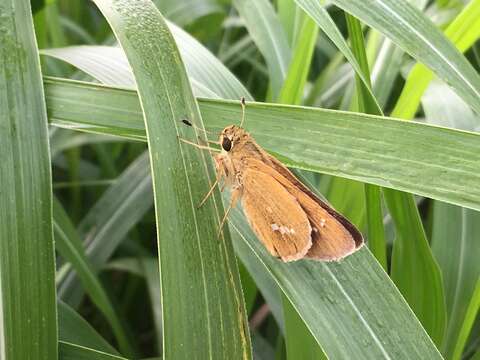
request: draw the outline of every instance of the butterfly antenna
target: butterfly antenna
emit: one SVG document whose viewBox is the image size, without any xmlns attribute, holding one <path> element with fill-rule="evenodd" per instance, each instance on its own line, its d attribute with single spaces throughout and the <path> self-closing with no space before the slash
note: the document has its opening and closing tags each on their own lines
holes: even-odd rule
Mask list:
<svg viewBox="0 0 480 360">
<path fill-rule="evenodd" d="M 190 121 L 186 119 L 182 119 L 181 122 L 186 125 L 191 127 L 199 131 L 203 132 L 207 134 L 211 134 L 216 135 L 216 133 L 209 131 L 206 130 L 194 125 Z"/>
<path fill-rule="evenodd" d="M 243 125 L 245 118 L 245 109 L 246 105 L 245 103 L 245 99 L 243 96 L 241 99 L 242 115 L 241 120 L 240 127 L 243 127 Z"/>
</svg>

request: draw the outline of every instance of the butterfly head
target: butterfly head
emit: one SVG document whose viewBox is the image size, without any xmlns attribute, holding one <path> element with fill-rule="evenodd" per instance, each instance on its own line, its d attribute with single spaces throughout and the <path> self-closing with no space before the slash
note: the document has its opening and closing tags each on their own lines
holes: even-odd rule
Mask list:
<svg viewBox="0 0 480 360">
<path fill-rule="evenodd" d="M 242 128 L 238 126 L 234 125 L 230 125 L 223 130 L 220 135 L 219 142 L 221 146 L 223 151 L 230 152 L 239 145 L 246 141 L 248 137 L 248 133 Z"/>
</svg>

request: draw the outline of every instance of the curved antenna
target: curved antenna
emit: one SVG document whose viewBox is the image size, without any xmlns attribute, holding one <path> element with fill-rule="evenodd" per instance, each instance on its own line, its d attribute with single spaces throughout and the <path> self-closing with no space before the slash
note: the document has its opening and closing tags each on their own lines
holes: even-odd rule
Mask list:
<svg viewBox="0 0 480 360">
<path fill-rule="evenodd" d="M 243 127 L 243 125 L 245 118 L 245 109 L 246 105 L 245 103 L 245 99 L 243 96 L 241 99 L 242 115 L 240 125 L 240 127 Z"/>
</svg>

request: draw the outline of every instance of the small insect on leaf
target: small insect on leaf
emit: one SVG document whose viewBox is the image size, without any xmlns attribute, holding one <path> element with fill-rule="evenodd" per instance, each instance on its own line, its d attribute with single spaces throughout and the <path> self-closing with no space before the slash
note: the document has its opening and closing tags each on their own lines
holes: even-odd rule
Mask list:
<svg viewBox="0 0 480 360">
<path fill-rule="evenodd" d="M 186 125 L 192 127 L 193 125 L 190 121 L 186 119 L 182 119 L 181 121 Z"/>
<path fill-rule="evenodd" d="M 319 198 L 294 176 L 286 167 L 260 147 L 249 133 L 240 126 L 232 125 L 223 129 L 218 140 L 223 150 L 214 157 L 217 173 L 217 181 L 223 181 L 223 187 L 231 188 L 232 196 L 224 218 L 220 225 L 220 230 L 228 214 L 238 200 L 242 202 L 244 213 L 252 229 L 271 254 L 286 262 L 305 258 L 324 261 L 339 260 L 359 249 L 364 243 L 361 233 L 348 220 Z M 242 111 L 242 125 L 245 118 L 245 99 L 241 98 Z M 193 126 L 188 120 L 181 120 L 187 125 Z M 212 192 L 210 191 L 201 203 L 203 204 Z"/>
</svg>

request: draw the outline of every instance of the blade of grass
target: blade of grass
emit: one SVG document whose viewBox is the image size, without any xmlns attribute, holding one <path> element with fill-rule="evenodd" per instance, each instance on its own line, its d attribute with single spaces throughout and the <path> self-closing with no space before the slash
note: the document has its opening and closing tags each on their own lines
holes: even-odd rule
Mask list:
<svg viewBox="0 0 480 360">
<path fill-rule="evenodd" d="M 445 303 L 442 280 L 438 265 L 432 255 L 414 198 L 390 189 L 384 189 L 384 195 L 391 215 L 395 225 L 396 236 L 392 252 L 391 269 L 391 277 L 406 299 L 425 328 L 436 344 L 440 345 L 444 335 L 446 317 L 445 310 Z"/>
<path fill-rule="evenodd" d="M 464 52 L 473 45 L 480 36 L 480 0 L 473 0 L 468 4 L 449 26 L 445 32 L 445 37 L 450 40 L 461 52 Z M 434 75 L 428 68 L 421 64 L 416 64 L 409 74 L 400 96 L 392 113 L 393 116 L 401 117 L 407 119 L 411 119 L 415 114 L 422 95 L 427 88 Z M 436 74 L 441 78 L 440 74 Z M 470 105 L 475 109 L 474 105 Z"/>
<path fill-rule="evenodd" d="M 478 245 L 478 235 L 480 231 L 480 213 L 435 201 L 432 240 L 432 249 L 442 270 L 445 289 L 448 319 L 445 340 L 442 347 L 442 352 L 447 359 L 459 359 L 468 333 L 460 337 L 462 326 L 472 320 L 467 318 L 467 311 L 469 303 L 474 300 L 475 290 L 480 274 L 480 268 L 478 260 L 480 256 L 480 249 Z"/>
<path fill-rule="evenodd" d="M 298 14 L 297 13 L 297 8 L 294 2 L 287 0 L 279 0 L 276 5 L 277 5 L 278 18 L 285 32 L 288 44 L 294 44 L 294 39 L 295 27 Z"/>
<path fill-rule="evenodd" d="M 302 35 L 296 45 L 294 50 L 292 59 L 284 82 L 279 95 L 278 102 L 292 104 L 301 104 L 303 99 L 304 89 L 307 78 L 309 72 L 310 66 L 318 35 L 318 27 L 312 19 L 304 15 L 300 32 Z"/>
<path fill-rule="evenodd" d="M 58 312 L 59 341 L 72 343 L 104 352 L 114 355 L 119 355 L 119 353 L 105 340 L 99 335 L 93 327 L 69 306 L 61 301 L 59 301 L 57 306 Z"/>
<path fill-rule="evenodd" d="M 444 341 L 441 348 L 445 357 L 449 359 L 454 358 L 454 352 L 457 359 L 459 358 L 466 339 L 460 339 L 460 333 L 470 329 L 472 324 L 468 325 L 467 312 L 468 305 L 473 299 L 476 283 L 480 275 L 480 264 L 477 260 L 480 256 L 480 249 L 478 245 L 478 235 L 480 231 L 480 213 L 439 202 L 434 202 L 433 207 L 432 242 L 432 250 L 442 271 L 446 299 L 447 319 L 448 319 Z M 428 122 L 447 125 L 455 128 L 474 129 L 479 123 L 479 119 L 465 103 L 445 84 L 436 81 L 431 83 L 422 100 L 424 111 Z M 462 335 L 468 337 L 468 333 Z"/>
<path fill-rule="evenodd" d="M 191 138 L 191 129 L 186 129 L 178 123 L 185 117 L 201 127 L 201 118 L 184 67 L 172 36 L 161 15 L 149 1 L 130 1 L 94 0 L 96 4 L 110 23 L 118 40 L 124 49 L 136 79 L 147 132 L 152 172 L 157 225 L 157 235 L 162 293 L 164 344 L 164 358 L 216 357 L 223 358 L 228 357 L 249 359 L 251 355 L 248 331 L 238 272 L 229 237 L 226 231 L 220 245 L 216 235 L 218 222 L 222 208 L 217 191 L 213 200 L 197 211 L 194 206 L 208 190 L 213 170 L 210 159 L 206 159 L 198 150 L 179 142 L 178 137 Z"/>
<path fill-rule="evenodd" d="M 156 343 L 159 354 L 162 352 L 162 338 L 163 334 L 162 325 L 162 320 L 161 297 L 160 281 L 158 269 L 158 260 L 153 258 L 145 257 L 139 258 L 123 258 L 114 260 L 105 265 L 103 269 L 110 270 L 114 270 L 127 271 L 133 274 L 144 277 L 146 282 L 150 299 L 155 326 L 156 334 Z M 149 171 L 149 167 L 148 164 L 144 167 Z"/>
<path fill-rule="evenodd" d="M 371 93 L 370 100 L 376 102 L 375 98 L 371 92 L 370 80 L 364 75 L 360 65 L 342 35 L 340 31 L 326 10 L 315 0 L 295 0 L 298 5 L 303 8 L 305 12 L 311 16 L 322 30 L 335 45 L 345 57 L 361 80 L 366 85 L 365 90 Z"/>
<path fill-rule="evenodd" d="M 315 360 L 328 359 L 315 339 L 310 332 L 305 323 L 287 297 L 283 294 L 282 298 L 286 330 L 285 339 L 287 358 L 292 360 L 296 359 Z"/>
<path fill-rule="evenodd" d="M 283 83 L 286 78 L 291 57 L 291 50 L 284 30 L 271 4 L 268 0 L 233 0 L 233 4 L 244 21 L 250 35 L 265 59 L 268 66 L 269 76 L 273 98 L 277 98 Z"/>
<path fill-rule="evenodd" d="M 452 359 L 456 360 L 462 358 L 462 353 L 477 317 L 480 307 L 480 278 L 479 278 L 476 285 L 465 313 L 465 318 L 459 332 L 458 339 L 453 352 Z"/>
<path fill-rule="evenodd" d="M 114 355 L 97 350 L 92 349 L 79 345 L 67 342 L 60 341 L 58 345 L 59 351 L 59 359 L 64 360 L 127 360 L 126 358 Z"/>
<path fill-rule="evenodd" d="M 148 155 L 147 151 L 132 162 L 128 168 L 119 176 L 114 184 L 108 188 L 102 196 L 88 212 L 78 226 L 78 234 L 85 239 L 85 254 L 96 269 L 101 268 L 125 238 L 127 234 L 140 220 L 153 205 L 153 198 Z M 63 275 L 58 280 L 58 294 L 71 304 L 78 304 L 82 292 L 73 273 L 64 272 L 63 266 L 60 271 Z"/>
<path fill-rule="evenodd" d="M 248 91 L 214 55 L 194 38 L 182 29 L 172 23 L 167 22 L 168 26 L 174 37 L 185 65 L 196 96 L 212 97 L 217 98 L 239 99 L 243 96 L 248 100 L 252 98 Z M 124 86 L 134 88 L 135 84 L 134 78 L 124 52 L 121 48 L 108 46 L 71 46 L 66 48 L 48 49 L 40 51 L 44 55 L 53 57 L 67 62 L 102 82 L 106 84 Z"/>
<path fill-rule="evenodd" d="M 355 77 L 356 81 L 356 95 L 359 111 L 377 115 L 383 115 L 382 111 L 378 105 L 375 99 L 371 94 L 370 74 L 361 25 L 359 21 L 350 15 L 346 14 L 347 26 L 353 53 L 367 82 L 365 85 L 357 74 Z M 365 184 L 365 199 L 367 220 L 368 238 L 368 245 L 373 254 L 385 270 L 387 270 L 386 248 L 384 228 L 383 227 L 383 218 L 380 188 L 369 184 Z"/>
<path fill-rule="evenodd" d="M 54 278 L 55 264 L 52 225 L 51 175 L 46 110 L 38 55 L 29 0 L 5 0 L 0 3 L 0 149 L 2 159 L 0 167 L 0 359 L 28 359 L 34 354 L 37 359 L 57 360 L 57 329 L 56 298 Z"/>
<path fill-rule="evenodd" d="M 283 103 L 296 104 L 300 104 L 303 98 L 304 88 L 312 60 L 313 53 L 318 35 L 318 28 L 313 20 L 302 13 L 302 17 L 301 32 L 302 36 L 297 38 L 291 63 L 286 77 L 279 95 L 278 102 Z M 289 303 L 288 298 L 282 301 L 285 323 L 285 341 L 288 359 L 296 359 L 300 358 L 305 359 L 307 355 L 313 357 L 318 354 L 324 354 L 318 344 L 303 323 L 302 319 Z"/>
<path fill-rule="evenodd" d="M 385 198 L 387 202 L 390 212 L 396 226 L 396 239 L 392 256 L 392 278 L 423 325 L 436 344 L 440 345 L 443 337 L 446 319 L 444 298 L 440 270 L 430 250 L 429 245 L 422 226 L 419 213 L 412 195 L 385 189 Z M 386 259 L 386 248 L 379 189 L 366 184 L 367 212 L 369 239 L 373 237 L 375 249 L 380 249 L 379 255 L 385 270 L 387 266 Z M 369 71 L 360 23 L 353 16 L 347 15 L 347 23 L 354 52 L 367 78 L 369 78 Z M 375 106 L 376 102 L 368 100 L 369 92 L 365 91 L 363 83 L 357 78 L 357 94 L 359 109 L 372 113 L 382 114 L 381 110 Z"/>
<path fill-rule="evenodd" d="M 94 269 L 85 256 L 83 248 L 81 248 L 82 244 L 74 227 L 58 200 L 55 200 L 53 204 L 54 227 L 55 233 L 56 247 L 65 260 L 72 264 L 83 285 L 84 289 L 89 295 L 93 303 L 98 307 L 110 324 L 118 342 L 122 353 L 129 356 L 134 356 L 134 352 L 122 327 L 120 321 L 108 296 L 96 275 Z"/>
<path fill-rule="evenodd" d="M 478 134 L 383 117 L 347 112 L 273 104 L 249 102 L 247 106 L 247 128 L 264 148 L 275 154 L 289 166 L 343 177 L 425 196 L 466 207 L 480 210 L 480 192 L 476 191 L 479 173 L 477 160 L 479 152 Z M 90 131 L 100 131 L 141 139 L 145 137 L 144 127 L 141 121 L 138 101 L 135 92 L 70 81 L 47 80 L 46 85 L 47 103 L 50 116 L 54 124 Z M 237 102 L 201 99 L 199 103 L 207 125 L 212 128 L 222 128 L 231 124 L 231 118 L 240 118 L 241 113 Z M 75 92 L 75 101 L 71 101 L 71 91 Z M 461 149 L 457 148 L 459 143 L 465 144 Z"/>
<path fill-rule="evenodd" d="M 456 90 L 459 95 L 476 111 L 480 113 L 480 76 L 461 53 L 445 37 L 418 9 L 404 0 L 332 0 L 332 3 L 355 16 L 370 26 L 383 33 L 415 58 L 430 68 L 433 72 Z"/>
</svg>

